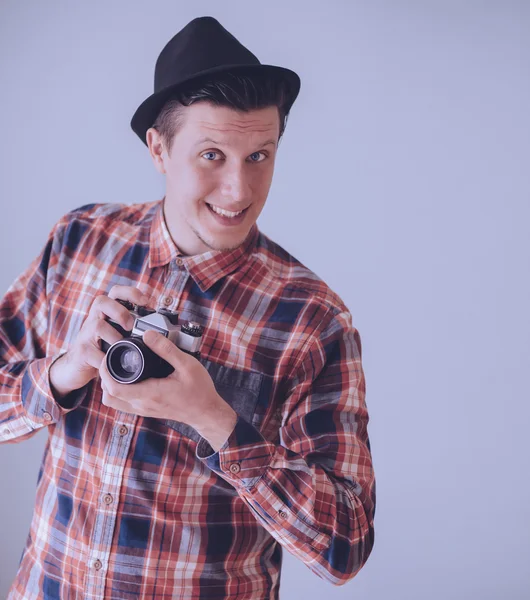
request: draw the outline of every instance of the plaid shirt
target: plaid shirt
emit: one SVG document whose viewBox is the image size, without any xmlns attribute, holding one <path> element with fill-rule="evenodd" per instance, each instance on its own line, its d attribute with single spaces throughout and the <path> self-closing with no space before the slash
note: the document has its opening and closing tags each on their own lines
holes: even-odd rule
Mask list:
<svg viewBox="0 0 530 600">
<path fill-rule="evenodd" d="M 359 335 L 343 302 L 324 282 L 254 226 L 244 243 L 236 250 L 183 256 L 171 239 L 163 215 L 163 201 L 135 205 L 91 204 L 70 212 L 55 225 L 42 252 L 8 290 L 0 306 L 0 442 L 20 442 L 46 426 L 48 437 L 38 478 L 35 512 L 9 600 L 57 599 L 90 600 L 221 598 L 240 599 L 277 598 L 283 547 L 297 557 L 319 576 L 339 585 L 354 577 L 372 550 L 375 486 L 367 429 L 368 419 Z M 58 403 L 50 392 L 49 367 L 75 340 L 96 294 L 107 293 L 114 284 L 135 285 L 150 297 L 149 307 L 175 309 L 182 319 L 196 321 L 205 328 L 200 359 L 208 370 L 219 394 L 237 411 L 236 427 L 218 453 L 193 428 L 176 421 L 139 417 L 104 406 L 98 378 Z"/>
</svg>

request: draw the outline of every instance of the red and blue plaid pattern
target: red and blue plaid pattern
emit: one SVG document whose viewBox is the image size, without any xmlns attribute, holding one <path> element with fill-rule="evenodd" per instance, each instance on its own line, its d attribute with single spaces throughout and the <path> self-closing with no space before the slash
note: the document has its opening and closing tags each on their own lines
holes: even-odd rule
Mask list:
<svg viewBox="0 0 530 600">
<path fill-rule="evenodd" d="M 351 579 L 367 560 L 373 545 L 375 484 L 367 430 L 368 419 L 359 335 L 343 302 L 324 282 L 254 226 L 244 244 L 235 250 L 183 257 L 171 239 L 163 216 L 163 200 L 139 205 L 92 204 L 70 212 L 55 225 L 42 252 L 8 290 L 0 305 L 0 442 L 20 442 L 46 426 L 48 437 L 38 480 L 35 510 L 27 543 L 8 600 L 168 599 L 209 598 L 253 599 L 278 597 L 282 547 L 295 555 L 317 574 L 337 585 Z M 201 356 L 220 394 L 238 412 L 237 426 L 218 453 L 193 429 L 176 421 L 142 418 L 103 406 L 98 379 L 58 403 L 50 391 L 48 368 L 74 342 L 96 294 L 107 293 L 114 284 L 134 285 L 149 296 L 151 308 L 169 308 L 205 327 Z"/>
</svg>

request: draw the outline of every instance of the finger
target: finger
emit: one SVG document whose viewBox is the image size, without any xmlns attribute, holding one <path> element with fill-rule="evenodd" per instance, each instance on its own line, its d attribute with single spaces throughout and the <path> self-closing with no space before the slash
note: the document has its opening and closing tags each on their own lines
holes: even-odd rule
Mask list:
<svg viewBox="0 0 530 600">
<path fill-rule="evenodd" d="M 115 299 L 126 300 L 133 303 L 133 304 L 144 305 L 149 301 L 149 296 L 145 294 L 139 289 L 135 287 L 129 286 L 118 285 L 114 285 L 111 289 L 108 295 L 111 299 Z"/>
<path fill-rule="evenodd" d="M 102 402 L 104 405 L 117 410 L 131 414 L 135 414 L 134 409 L 130 404 L 119 399 L 104 391 L 102 398 Z"/>
<path fill-rule="evenodd" d="M 111 345 L 118 341 L 122 340 L 123 336 L 109 323 L 101 319 L 93 319 L 88 326 L 90 330 L 90 338 L 99 348 L 99 341 L 103 340 Z"/>
<path fill-rule="evenodd" d="M 111 388 L 113 388 L 113 384 L 115 381 L 110 375 L 107 368 L 106 361 L 102 361 L 99 366 L 99 373 L 101 380 L 101 386 L 104 391 L 110 394 L 112 394 Z"/>
<path fill-rule="evenodd" d="M 129 402 L 137 398 L 138 394 L 135 388 L 136 384 L 132 385 L 122 384 L 116 381 L 110 374 L 107 368 L 106 361 L 103 361 L 99 367 L 99 372 L 101 379 L 101 386 L 111 395 L 123 401 Z"/>
<path fill-rule="evenodd" d="M 135 398 L 153 398 L 160 397 L 162 391 L 162 387 L 164 383 L 164 378 L 160 379 L 151 377 L 142 381 L 129 386 L 134 388 L 134 394 Z"/>
<path fill-rule="evenodd" d="M 126 330 L 130 331 L 134 324 L 134 318 L 129 311 L 115 300 L 103 295 L 101 295 L 96 297 L 91 306 L 87 320 L 98 319 L 102 320 L 108 317 L 117 323 Z"/>
<path fill-rule="evenodd" d="M 103 352 L 92 344 L 84 344 L 81 348 L 82 356 L 85 363 L 94 368 L 99 369 L 102 362 L 105 356 Z"/>
<path fill-rule="evenodd" d="M 149 330 L 143 333 L 143 340 L 148 347 L 159 356 L 165 360 L 176 369 L 183 364 L 183 357 L 187 356 L 177 346 L 164 336 L 152 330 Z"/>
</svg>

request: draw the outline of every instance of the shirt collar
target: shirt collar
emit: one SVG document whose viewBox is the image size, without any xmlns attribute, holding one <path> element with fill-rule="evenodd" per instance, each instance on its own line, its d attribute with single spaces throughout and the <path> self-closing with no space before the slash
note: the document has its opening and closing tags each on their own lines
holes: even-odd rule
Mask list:
<svg viewBox="0 0 530 600">
<path fill-rule="evenodd" d="M 219 280 L 241 267 L 256 248 L 259 232 L 257 225 L 253 225 L 247 237 L 241 245 L 235 249 L 219 251 L 214 250 L 191 256 L 184 256 L 171 237 L 165 220 L 163 208 L 164 200 L 161 200 L 154 214 L 150 230 L 149 259 L 149 267 L 153 268 L 169 264 L 179 268 L 186 268 L 203 293 Z M 182 264 L 177 265 L 177 261 Z"/>
</svg>

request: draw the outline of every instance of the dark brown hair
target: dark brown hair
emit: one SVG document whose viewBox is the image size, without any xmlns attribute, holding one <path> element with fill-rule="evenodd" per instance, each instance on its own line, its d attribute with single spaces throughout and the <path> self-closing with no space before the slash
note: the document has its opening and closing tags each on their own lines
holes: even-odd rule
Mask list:
<svg viewBox="0 0 530 600">
<path fill-rule="evenodd" d="M 279 142 L 284 132 L 288 117 L 285 106 L 289 98 L 289 90 L 287 84 L 279 79 L 263 73 L 255 74 L 226 72 L 222 74 L 197 81 L 191 86 L 181 89 L 166 102 L 155 120 L 153 126 L 160 134 L 168 151 L 171 150 L 173 139 L 183 123 L 183 114 L 182 107 L 201 101 L 208 101 L 220 106 L 224 106 L 245 112 L 274 105 L 278 108 L 280 125 Z"/>
</svg>

